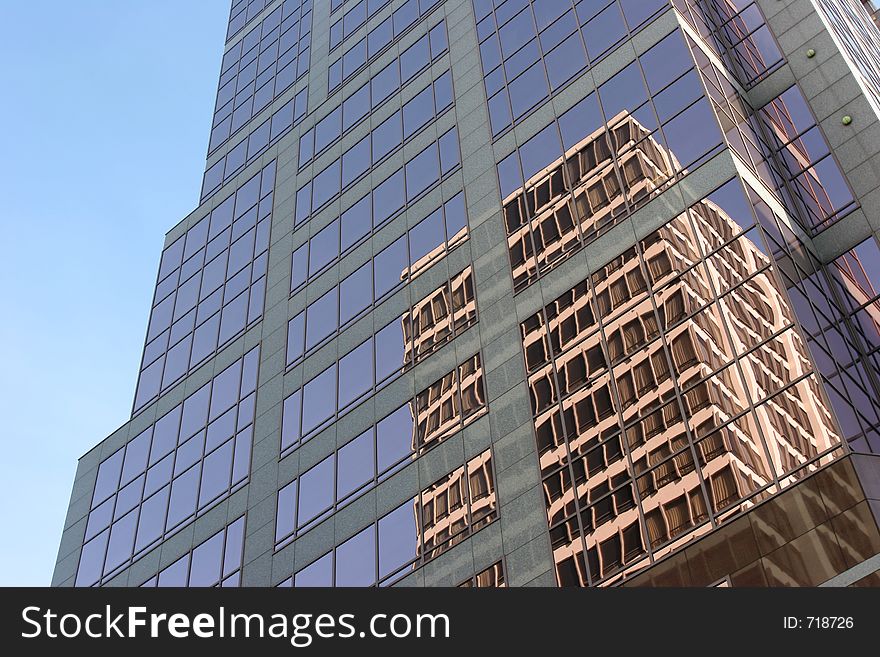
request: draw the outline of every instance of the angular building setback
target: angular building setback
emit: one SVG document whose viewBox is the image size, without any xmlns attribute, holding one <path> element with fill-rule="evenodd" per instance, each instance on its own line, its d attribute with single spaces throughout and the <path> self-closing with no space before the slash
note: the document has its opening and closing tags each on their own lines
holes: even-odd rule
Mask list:
<svg viewBox="0 0 880 657">
<path fill-rule="evenodd" d="M 339 0 L 233 0 L 199 207 L 166 235 L 130 420 L 80 459 L 53 579 L 57 586 L 727 586 L 880 585 L 880 38 L 871 4 L 856 0 Z"/>
</svg>

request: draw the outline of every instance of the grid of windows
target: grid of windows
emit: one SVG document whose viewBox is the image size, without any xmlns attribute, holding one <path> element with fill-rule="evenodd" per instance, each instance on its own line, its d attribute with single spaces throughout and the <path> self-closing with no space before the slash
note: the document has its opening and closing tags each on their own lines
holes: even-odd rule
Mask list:
<svg viewBox="0 0 880 657">
<path fill-rule="evenodd" d="M 421 91 L 359 141 L 347 149 L 341 159 L 341 188 L 346 188 L 393 152 L 402 146 L 404 142 L 452 106 L 453 100 L 451 74 L 447 71 Z M 341 106 L 317 124 L 313 131 L 309 131 L 301 137 L 299 154 L 301 166 L 312 160 L 313 139 L 315 134 L 321 137 L 321 144 L 323 148 L 328 134 L 333 132 L 332 124 L 337 123 L 343 114 Z M 327 128 L 328 121 L 332 126 Z"/>
<path fill-rule="evenodd" d="M 291 293 L 296 291 L 346 254 L 380 227 L 372 226 L 369 208 L 359 202 L 338 218 L 316 233 L 293 252 L 291 266 Z M 401 279 L 412 280 L 438 259 L 467 239 L 469 232 L 463 190 L 433 211 L 400 238 L 404 244 L 400 251 L 408 254 L 409 266 L 401 271 Z M 370 197 L 365 197 L 368 204 Z"/>
<path fill-rule="evenodd" d="M 872 6 L 852 0 L 818 0 L 815 4 L 825 19 L 841 47 L 842 51 L 853 64 L 856 72 L 878 111 L 880 111 L 880 53 L 880 37 L 877 30 L 877 25 L 872 23 L 870 16 L 876 12 L 876 3 Z"/>
<path fill-rule="evenodd" d="M 330 32 L 330 48 L 331 52 L 345 40 L 353 34 L 381 9 L 388 5 L 391 0 L 360 0 L 331 25 Z"/>
<path fill-rule="evenodd" d="M 660 558 L 683 543 L 776 492 L 839 453 L 840 436 L 796 322 L 795 313 L 741 182 L 733 179 L 521 324 L 551 540 L 560 585 L 608 585 Z"/>
<path fill-rule="evenodd" d="M 356 143 L 345 150 L 344 154 L 315 177 L 314 202 L 322 204 L 361 178 L 386 157 L 400 148 L 406 141 L 452 106 L 453 101 L 451 75 L 448 70 L 420 92 Z M 307 161 L 311 159 L 311 154 L 302 152 L 303 145 L 308 143 L 300 140 L 300 155 Z"/>
<path fill-rule="evenodd" d="M 241 517 L 210 537 L 179 559 L 142 584 L 141 587 L 239 587 L 243 555 L 245 516 Z"/>
<path fill-rule="evenodd" d="M 134 413 L 138 411 L 262 316 L 263 310 L 275 172 L 275 161 L 267 165 L 163 251 L 134 404 Z"/>
<path fill-rule="evenodd" d="M 308 89 L 304 88 L 269 118 L 214 164 L 208 168 L 204 174 L 200 202 L 204 202 L 247 165 L 254 161 L 301 120 L 306 114 L 307 109 Z"/>
<path fill-rule="evenodd" d="M 673 0 L 673 5 L 684 18 L 700 35 L 704 43 L 723 60 L 742 87 L 749 88 L 781 66 L 784 61 L 781 53 L 757 3 L 752 0 Z"/>
<path fill-rule="evenodd" d="M 288 322 L 287 349 L 287 366 L 292 365 L 336 334 L 405 281 L 407 257 L 404 238 L 400 238 L 387 249 L 358 269 L 336 286 L 309 305 Z M 377 338 L 382 335 L 382 357 L 391 357 L 403 352 L 403 367 L 408 368 L 475 322 L 475 305 L 472 270 L 469 266 L 418 302 L 399 319 L 376 331 Z M 391 368 L 400 366 L 401 360 L 396 358 Z M 382 368 L 388 370 L 389 363 L 384 363 Z M 392 286 L 385 286 L 385 277 Z"/>
<path fill-rule="evenodd" d="M 445 21 L 441 21 L 420 39 L 358 89 L 350 94 L 343 102 L 300 136 L 298 163 L 301 168 L 339 139 L 391 96 L 399 91 L 420 72 L 448 50 Z"/>
<path fill-rule="evenodd" d="M 688 36 L 687 40 L 720 125 L 727 126 L 725 137 L 729 145 L 768 187 L 795 217 L 807 233 L 814 234 L 826 228 L 854 207 L 853 197 L 819 127 L 798 87 L 794 85 L 755 112 L 743 100 L 725 72 L 716 67 L 713 61 Z"/>
<path fill-rule="evenodd" d="M 667 0 L 630 0 L 529 2 L 525 0 L 474 0 L 481 57 L 493 136 L 497 136 L 522 118 L 531 110 L 588 66 L 599 60 L 658 13 L 668 7 Z"/>
<path fill-rule="evenodd" d="M 420 393 L 415 400 L 403 405 L 279 490 L 276 520 L 275 549 L 279 549 L 330 515 L 371 489 L 407 464 L 486 412 L 481 377 L 464 374 L 460 369 L 458 379 L 467 382 L 458 403 L 454 371 Z M 448 417 L 443 420 L 442 432 L 438 405 L 428 403 L 444 392 L 443 386 L 448 380 L 450 388 L 445 400 Z M 464 412 L 456 412 L 455 407 L 462 408 Z"/>
<path fill-rule="evenodd" d="M 300 587 L 325 586 L 388 586 L 492 522 L 498 517 L 491 450 L 487 450 L 425 489 L 326 554 L 278 585 Z"/>
<path fill-rule="evenodd" d="M 505 577 L 503 563 L 498 561 L 469 579 L 459 584 L 458 588 L 500 588 L 507 587 Z"/>
<path fill-rule="evenodd" d="M 338 59 L 330 64 L 328 73 L 330 94 L 405 32 L 414 26 L 421 18 L 426 16 L 441 0 L 408 0 L 384 21 L 370 30 L 368 34 L 350 48 Z M 445 41 L 445 32 L 442 37 Z"/>
<path fill-rule="evenodd" d="M 231 8 L 226 39 L 228 41 L 245 27 L 248 23 L 259 15 L 273 0 L 233 0 Z"/>
<path fill-rule="evenodd" d="M 831 295 L 841 300 L 838 304 L 837 332 L 852 336 L 852 340 L 828 343 L 842 348 L 832 349 L 840 372 L 828 377 L 828 383 L 833 389 L 832 395 L 845 436 L 849 439 L 856 437 L 851 443 L 855 450 L 880 454 L 880 295 L 880 249 L 875 238 L 869 238 L 835 260 L 827 269 L 835 290 Z M 825 332 L 833 336 L 827 317 L 817 309 L 816 316 Z M 844 397 L 850 403 L 842 403 Z"/>
<path fill-rule="evenodd" d="M 367 340 L 316 376 L 284 401 L 282 435 L 282 451 L 307 439 L 336 419 L 355 404 L 396 378 L 412 363 L 427 356 L 443 342 L 475 321 L 476 307 L 470 270 L 456 277 L 417 305 L 400 319 L 396 319 L 378 330 Z M 459 366 L 459 379 L 467 373 L 479 372 L 478 380 L 482 378 L 478 354 Z M 443 392 L 451 394 L 443 413 L 443 421 L 452 418 L 457 410 L 452 388 L 446 387 Z M 297 326 L 289 325 L 288 340 L 292 332 L 303 335 Z M 447 385 L 452 386 L 457 379 L 454 371 Z M 477 401 L 469 398 L 466 406 L 471 407 Z M 426 317 L 424 326 L 414 327 Z M 445 306 L 451 305 L 451 313 Z"/>
<path fill-rule="evenodd" d="M 676 30 L 548 125 L 497 164 L 515 290 L 519 291 L 660 193 L 678 175 L 699 164 L 720 148 L 723 137 L 680 31 Z"/>
<path fill-rule="evenodd" d="M 878 328 L 880 313 L 875 293 L 880 287 L 880 252 L 874 240 L 868 239 L 824 267 L 793 229 L 790 221 L 778 215 L 753 190 L 748 189 L 750 198 L 788 291 L 793 308 L 807 339 L 807 344 L 823 382 L 843 435 L 854 452 L 880 453 L 880 368 L 876 352 L 880 339 Z"/>
<path fill-rule="evenodd" d="M 260 347 L 255 347 L 101 463 L 98 470 L 76 580 L 76 586 L 90 586 L 109 579 L 135 558 L 173 533 L 245 482 L 249 473 Z"/>
<path fill-rule="evenodd" d="M 310 59 L 311 0 L 283 0 L 285 1 L 225 52 L 223 59 L 208 152 L 213 152 L 284 91 L 308 71 Z"/>
<path fill-rule="evenodd" d="M 430 145 L 408 160 L 406 164 L 373 189 L 371 195 L 374 224 L 383 223 L 407 204 L 415 200 L 459 165 L 460 159 L 457 129 L 451 128 Z M 341 193 L 343 185 L 341 157 L 312 178 L 296 193 L 295 228 L 299 226 Z"/>
</svg>

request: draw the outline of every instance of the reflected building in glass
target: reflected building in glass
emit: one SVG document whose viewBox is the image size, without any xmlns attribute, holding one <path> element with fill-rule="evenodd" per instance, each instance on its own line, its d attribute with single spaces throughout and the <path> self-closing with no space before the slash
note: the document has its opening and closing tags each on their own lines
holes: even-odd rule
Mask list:
<svg viewBox="0 0 880 657">
<path fill-rule="evenodd" d="M 80 459 L 53 580 L 62 586 L 728 586 L 879 585 L 880 369 L 880 33 L 862 0 L 625 0 L 533 2 L 526 0 L 233 0 L 198 207 L 165 236 L 130 420 Z"/>
</svg>

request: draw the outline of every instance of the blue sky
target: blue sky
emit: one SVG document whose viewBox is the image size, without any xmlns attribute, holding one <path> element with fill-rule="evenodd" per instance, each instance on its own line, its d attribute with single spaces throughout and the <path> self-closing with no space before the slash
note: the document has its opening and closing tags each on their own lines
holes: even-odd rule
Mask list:
<svg viewBox="0 0 880 657">
<path fill-rule="evenodd" d="M 197 206 L 229 6 L 228 1 L 143 0 L 119 2 L 80 0 L 73 2 L 5 2 L 0 10 L 0 60 L 4 63 L 0 120 L 0 413 L 0 536 L 0 585 L 49 585 L 78 457 L 128 420 L 164 233 Z"/>
</svg>

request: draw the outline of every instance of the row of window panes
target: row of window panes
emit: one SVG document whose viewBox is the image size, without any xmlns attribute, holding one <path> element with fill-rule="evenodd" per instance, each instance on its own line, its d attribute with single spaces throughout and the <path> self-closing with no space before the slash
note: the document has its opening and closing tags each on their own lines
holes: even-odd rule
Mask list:
<svg viewBox="0 0 880 657">
<path fill-rule="evenodd" d="M 330 64 L 328 74 L 329 80 L 328 93 L 331 93 L 357 72 L 396 39 L 408 30 L 438 4 L 439 0 L 408 0 L 385 20 L 374 28 L 356 44 L 350 48 L 338 59 Z"/>
<path fill-rule="evenodd" d="M 468 375 L 462 367 L 446 375 L 417 395 L 415 400 L 403 405 L 279 490 L 276 521 L 276 550 L 280 548 L 343 506 L 366 492 L 414 459 L 423 454 L 484 413 L 486 408 L 481 376 Z M 456 385 L 456 381 L 465 381 L 465 388 Z M 443 413 L 447 415 L 442 421 L 439 416 Z M 438 398 L 443 400 L 439 405 L 435 402 Z"/>
<path fill-rule="evenodd" d="M 360 122 L 392 95 L 399 91 L 420 72 L 448 50 L 445 21 L 441 21 L 426 34 L 345 99 L 342 103 L 300 136 L 298 166 L 303 167 Z"/>
<path fill-rule="evenodd" d="M 640 244 L 640 256 L 634 249 L 601 268 L 586 282 L 546 307 L 538 316 L 522 325 L 534 405 L 540 395 L 536 383 L 546 379 L 541 362 L 550 357 L 554 381 L 568 390 L 569 399 L 552 392 L 537 408 L 536 426 L 547 493 L 548 523 L 560 548 L 572 540 L 569 514 L 574 513 L 588 547 L 614 523 L 627 524 L 614 534 L 614 545 L 630 543 L 629 559 L 622 559 L 619 550 L 597 551 L 602 578 L 645 556 L 642 535 L 652 536 L 651 526 L 640 532 L 635 511 L 636 499 L 647 515 L 654 490 L 679 482 L 694 471 L 691 455 L 696 448 L 707 466 L 726 452 L 701 441 L 692 448 L 680 409 L 687 409 L 689 432 L 701 440 L 725 418 L 744 413 L 752 449 L 745 468 L 754 472 L 749 485 L 743 473 L 724 475 L 704 473 L 709 489 L 723 488 L 732 494 L 707 502 L 698 489 L 690 499 L 701 513 L 665 513 L 669 530 L 662 540 L 650 538 L 654 548 L 709 518 L 707 507 L 719 512 L 748 492 L 784 478 L 791 470 L 835 447 L 839 440 L 818 389 L 804 343 L 793 329 L 785 293 L 766 268 L 770 261 L 757 228 L 742 234 L 755 220 L 740 183 L 733 180 Z M 646 458 L 653 472 L 639 479 L 640 496 L 636 497 L 623 457 L 625 448 L 640 472 L 639 459 Z M 698 294 L 673 313 L 668 302 L 681 292 Z M 581 368 L 570 368 L 583 347 L 589 347 Z M 638 395 L 631 375 L 637 369 L 644 380 Z M 563 506 L 564 489 L 572 489 L 571 476 L 579 484 Z M 767 409 L 783 408 L 784 426 Z M 772 467 L 756 467 L 771 453 L 775 454 Z M 563 444 L 566 455 L 557 461 L 553 451 Z M 622 334 L 621 346 L 613 349 L 612 336 Z M 533 334 L 545 344 L 541 350 L 534 349 Z M 560 582 L 566 581 L 565 568 L 558 568 Z M 752 404 L 762 404 L 761 410 L 748 412 Z M 699 478 L 690 474 L 688 487 Z"/>
<path fill-rule="evenodd" d="M 853 321 L 847 318 L 853 308 L 860 307 L 880 285 L 879 269 L 880 253 L 870 240 L 840 257 L 848 262 L 840 265 L 851 273 L 860 267 L 863 273 L 855 278 L 844 276 L 849 283 L 840 284 L 837 263 L 822 266 L 809 247 L 804 244 L 791 219 L 774 213 L 760 195 L 747 185 L 748 194 L 783 278 L 800 326 L 807 336 L 807 343 L 832 405 L 844 437 L 854 451 L 880 453 L 880 387 L 875 383 L 880 375 L 880 366 L 871 344 L 877 344 L 876 329 L 871 329 L 874 301 L 864 308 L 868 313 Z"/>
<path fill-rule="evenodd" d="M 243 556 L 245 516 L 241 517 L 207 539 L 176 561 L 142 584 L 141 587 L 239 587 Z"/>
<path fill-rule="evenodd" d="M 347 253 L 364 238 L 377 230 L 380 226 L 373 226 L 369 203 L 371 197 L 367 196 L 321 230 L 293 252 L 291 267 L 291 292 L 293 293 Z M 446 254 L 468 237 L 469 232 L 463 190 L 447 201 L 414 226 L 401 239 L 405 239 L 409 253 L 409 267 L 401 271 L 403 279 L 412 280 L 438 258 Z"/>
<path fill-rule="evenodd" d="M 763 123 L 772 148 L 785 171 L 789 190 L 800 203 L 800 214 L 805 215 L 802 221 L 806 228 L 814 233 L 827 227 L 852 207 L 854 200 L 847 183 L 834 158 L 826 141 L 799 88 L 795 84 L 758 111 L 757 116 Z"/>
<path fill-rule="evenodd" d="M 288 322 L 287 365 L 292 364 L 317 347 L 387 296 L 405 282 L 410 260 L 407 253 L 407 236 L 402 236 L 372 259 L 346 277 L 343 281 L 313 302 Z M 470 268 L 426 297 L 431 298 L 440 290 L 447 288 L 453 290 L 450 308 L 454 316 L 460 308 L 468 307 L 473 304 L 473 286 Z M 425 300 L 415 303 L 417 309 Z"/>
<path fill-rule="evenodd" d="M 730 67 L 730 71 L 742 87 L 747 88 L 757 83 L 783 64 L 782 54 L 756 2 L 748 0 L 698 2 L 694 0 L 673 0 L 673 5 L 677 10 L 702 38 L 703 42 Z"/>
<path fill-rule="evenodd" d="M 251 163 L 293 127 L 306 115 L 307 107 L 308 89 L 304 88 L 256 129 L 206 171 L 203 178 L 200 203 L 212 195 L 247 165 Z"/>
<path fill-rule="evenodd" d="M 501 161 L 498 168 L 515 289 L 520 290 L 662 191 L 677 171 L 685 172 L 710 156 L 722 143 L 722 135 L 680 32 L 676 30 L 603 84 Z"/>
<path fill-rule="evenodd" d="M 134 404 L 135 413 L 225 344 L 262 316 L 275 174 L 275 161 L 267 165 L 163 251 Z"/>
<path fill-rule="evenodd" d="M 287 0 L 274 10 L 224 54 L 208 150 L 209 154 L 213 152 L 308 71 L 310 58 L 311 0 Z"/>
<path fill-rule="evenodd" d="M 332 51 L 362 26 L 381 9 L 388 5 L 391 0 L 360 0 L 330 26 L 330 51 Z"/>
<path fill-rule="evenodd" d="M 498 515 L 491 450 L 487 450 L 405 502 L 279 585 L 299 587 L 324 586 L 387 586 L 497 519 Z"/>
<path fill-rule="evenodd" d="M 391 153 L 399 149 L 406 141 L 429 123 L 433 121 L 452 105 L 452 93 L 451 76 L 448 71 L 435 81 L 355 144 L 345 150 L 344 154 L 315 177 L 315 196 L 325 193 L 321 190 L 326 186 L 331 198 L 357 181 Z M 310 153 L 300 153 L 306 159 L 310 158 Z M 334 184 L 327 176 L 338 178 Z"/>
<path fill-rule="evenodd" d="M 426 125 L 438 117 L 453 104 L 451 74 L 448 70 L 409 101 L 399 110 L 386 119 L 358 142 L 345 150 L 341 158 L 342 188 L 347 187 L 391 153 L 396 150 Z M 300 166 L 312 160 L 312 144 L 313 132 L 309 131 L 300 138 L 299 158 Z M 322 124 L 328 121 L 333 122 L 341 115 L 341 108 L 337 109 L 316 126 L 317 133 L 322 135 Z"/>
<path fill-rule="evenodd" d="M 589 65 L 594 63 L 668 5 L 665 0 L 616 0 L 597 2 L 586 0 L 576 3 L 567 1 L 530 3 L 525 0 L 510 0 L 492 3 L 486 0 L 474 0 L 481 57 L 493 135 L 498 135 L 523 117 L 540 102 L 547 98 Z"/>
<path fill-rule="evenodd" d="M 873 21 L 864 19 L 864 12 L 853 3 L 843 3 L 826 0 L 818 0 L 816 5 L 839 40 L 848 56 L 852 60 L 864 83 L 872 97 L 876 107 L 880 105 L 880 36 Z M 876 17 L 876 9 L 863 6 L 872 16 Z"/>
<path fill-rule="evenodd" d="M 263 11 L 273 0 L 233 0 L 231 8 L 226 39 L 228 41 L 236 34 L 242 30 L 246 25 Z"/>
<path fill-rule="evenodd" d="M 798 87 L 791 87 L 757 111 L 753 111 L 741 98 L 736 88 L 695 43 L 688 36 L 687 40 L 696 61 L 720 124 L 734 126 L 725 135 L 729 145 L 787 209 L 805 232 L 816 234 L 841 217 L 854 206 L 852 195 Z"/>
<path fill-rule="evenodd" d="M 287 419 L 282 430 L 282 451 L 310 437 L 367 395 L 371 394 L 398 376 L 413 363 L 428 356 L 441 344 L 469 326 L 475 321 L 476 310 L 470 274 L 467 270 L 454 282 L 459 285 L 450 295 L 441 288 L 427 299 L 439 303 L 426 306 L 424 315 L 434 323 L 423 328 L 419 335 L 407 335 L 412 329 L 414 316 L 421 322 L 422 309 L 418 307 L 402 320 L 396 319 L 377 331 L 374 335 L 312 379 L 284 401 L 284 415 Z M 452 296 L 453 312 L 443 307 Z M 472 296 L 467 299 L 468 287 Z M 292 330 L 289 325 L 288 340 Z"/>
<path fill-rule="evenodd" d="M 76 586 L 89 586 L 109 576 L 143 552 L 241 485 L 249 474 L 259 355 L 259 347 L 255 347 L 101 463 L 97 474 L 76 581 Z"/>
<path fill-rule="evenodd" d="M 460 164 L 457 129 L 452 127 L 436 141 L 408 160 L 403 166 L 372 190 L 373 212 L 374 223 L 382 223 L 406 205 L 414 200 Z M 336 160 L 333 164 L 323 170 L 296 192 L 295 227 L 300 225 L 342 192 L 342 160 Z"/>
</svg>

